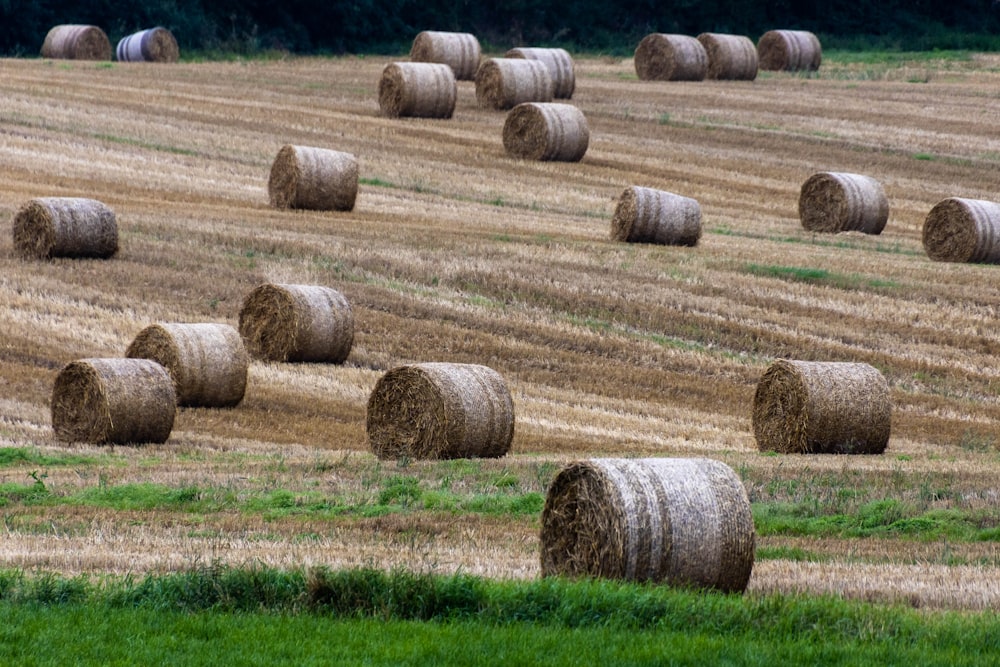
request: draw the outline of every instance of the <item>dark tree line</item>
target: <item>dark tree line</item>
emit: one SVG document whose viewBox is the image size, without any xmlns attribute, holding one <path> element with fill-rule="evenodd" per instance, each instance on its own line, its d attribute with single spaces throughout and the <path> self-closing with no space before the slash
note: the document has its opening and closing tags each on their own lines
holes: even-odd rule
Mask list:
<svg viewBox="0 0 1000 667">
<path fill-rule="evenodd" d="M 113 41 L 138 29 L 162 25 L 173 31 L 183 49 L 234 50 L 278 49 L 304 53 L 397 53 L 405 50 L 416 33 L 425 29 L 472 31 L 486 44 L 499 48 L 527 44 L 556 44 L 587 50 L 629 51 L 648 32 L 675 32 L 694 35 L 705 31 L 741 33 L 754 39 L 770 28 L 798 28 L 811 30 L 826 39 L 860 40 L 874 45 L 909 48 L 984 48 L 997 42 L 1000 35 L 1000 0 L 626 0 L 611 3 L 606 0 L 507 0 L 502 3 L 462 0 L 356 0 L 348 2 L 305 0 L 149 0 L 143 3 L 122 3 L 115 0 L 0 0 L 0 53 L 8 55 L 36 55 L 49 27 L 61 23 L 86 23 L 101 26 Z"/>
</svg>

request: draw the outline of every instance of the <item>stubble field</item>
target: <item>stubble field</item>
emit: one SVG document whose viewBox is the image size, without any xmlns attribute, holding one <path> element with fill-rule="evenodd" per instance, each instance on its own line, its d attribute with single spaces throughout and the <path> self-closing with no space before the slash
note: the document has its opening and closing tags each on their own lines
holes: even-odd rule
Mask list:
<svg viewBox="0 0 1000 667">
<path fill-rule="evenodd" d="M 506 157 L 500 139 L 505 114 L 477 108 L 473 83 L 461 82 L 453 120 L 381 118 L 374 90 L 387 58 L 296 59 L 164 66 L 0 59 L 0 516 L 0 567 L 75 573 L 155 573 L 216 562 L 291 567 L 368 565 L 517 578 L 538 576 L 538 516 L 547 485 L 564 462 L 591 456 L 710 456 L 733 466 L 746 484 L 758 525 L 758 554 L 749 592 L 806 591 L 932 607 L 983 609 L 1000 605 L 1000 388 L 997 268 L 930 262 L 921 245 L 921 225 L 931 207 L 946 196 L 1000 199 L 1000 57 L 992 55 L 873 61 L 842 56 L 825 62 L 818 75 L 764 74 L 754 82 L 650 83 L 636 80 L 631 59 L 579 58 L 574 99 L 591 124 L 591 147 L 579 164 L 528 163 Z M 48 407 L 54 378 L 62 365 L 79 358 L 121 356 L 138 331 L 155 322 L 235 322 L 245 294 L 264 281 L 324 284 L 343 291 L 356 319 L 355 346 L 345 366 L 252 363 L 246 399 L 233 410 L 181 409 L 165 446 L 96 447 L 56 442 Z M 424 360 L 489 364 L 504 375 L 515 397 L 516 427 L 512 454 L 498 461 L 379 462 L 370 454 L 364 431 L 365 403 L 377 379 L 391 367 Z M 762 371 L 776 358 L 868 362 L 886 374 L 894 406 L 891 442 L 882 457 L 775 456 L 757 452 L 749 423 L 753 392 Z M 87 196 L 104 201 L 118 214 L 121 250 L 113 260 L 23 261 L 12 252 L 12 218 L 22 203 L 39 196 Z M 360 158 L 362 186 L 352 213 L 288 212 L 267 206 L 267 176 L 278 149 L 288 143 L 349 151 Z M 811 234 L 797 222 L 798 188 L 815 171 L 858 172 L 881 180 L 891 203 L 889 223 L 881 236 Z M 660 188 L 699 200 L 705 232 L 696 249 L 618 244 L 607 238 L 615 200 L 628 184 Z"/>
</svg>

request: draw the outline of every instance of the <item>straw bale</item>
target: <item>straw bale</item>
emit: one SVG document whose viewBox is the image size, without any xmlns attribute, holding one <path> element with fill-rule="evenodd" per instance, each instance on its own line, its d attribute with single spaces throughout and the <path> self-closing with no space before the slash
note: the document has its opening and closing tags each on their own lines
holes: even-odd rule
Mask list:
<svg viewBox="0 0 1000 667">
<path fill-rule="evenodd" d="M 519 47 L 510 50 L 505 54 L 504 58 L 520 58 L 540 61 L 544 63 L 548 69 L 554 85 L 553 95 L 554 99 L 571 99 L 575 89 L 575 68 L 573 58 L 565 49 L 557 48 Z"/>
<path fill-rule="evenodd" d="M 176 397 L 173 383 L 167 370 L 157 362 L 145 359 L 82 359 L 67 364 L 55 378 L 51 403 L 52 424 L 57 439 L 67 442 L 84 442 L 96 444 L 161 443 L 168 439 L 173 426 L 176 409 Z"/>
<path fill-rule="evenodd" d="M 179 49 L 175 36 L 167 29 L 160 26 L 134 33 L 123 38 L 118 42 L 115 52 L 116 60 L 123 62 L 144 62 L 173 63 L 179 60 Z"/>
<path fill-rule="evenodd" d="M 551 102 L 553 98 L 553 83 L 547 67 L 542 61 L 521 59 L 492 58 L 484 61 L 477 73 L 475 81 L 477 99 L 481 107 L 499 110 L 508 110 L 519 104 L 526 102 Z"/>
<path fill-rule="evenodd" d="M 611 238 L 618 241 L 693 246 L 697 245 L 702 233 L 700 205 L 696 200 L 668 192 L 637 186 L 630 186 L 623 191 L 617 204 L 611 224 Z"/>
<path fill-rule="evenodd" d="M 752 412 L 752 425 L 759 450 L 789 453 L 880 454 L 886 449 L 890 434 L 892 408 L 888 384 L 881 372 L 866 363 L 777 360 L 763 374 L 756 387 Z"/>
<path fill-rule="evenodd" d="M 925 219 L 922 235 L 924 248 L 929 258 L 936 261 L 988 263 L 1000 263 L 1000 203 L 988 201 L 959 198 L 948 198 L 935 205 Z"/>
<path fill-rule="evenodd" d="M 406 116 L 432 118 L 452 118 L 457 98 L 457 84 L 451 68 L 444 64 L 395 62 L 384 67 L 378 86 L 378 94 L 380 110 L 385 115 L 391 117 Z"/>
<path fill-rule="evenodd" d="M 756 47 L 752 40 L 745 36 L 739 35 L 712 33 L 701 33 L 697 38 L 705 49 L 708 59 L 706 78 L 718 80 L 744 80 L 751 81 L 756 78 L 758 71 L 758 57 Z"/>
<path fill-rule="evenodd" d="M 634 52 L 634 63 L 638 77 L 643 80 L 682 81 L 700 81 L 706 78 L 708 66 L 708 56 L 702 44 L 695 38 L 687 35 L 652 33 L 643 38 Z"/>
<path fill-rule="evenodd" d="M 432 31 L 423 31 L 416 36 L 411 47 L 409 58 L 414 62 L 437 63 L 449 65 L 457 80 L 473 80 L 480 65 L 481 51 L 480 43 L 474 35 L 467 33 Z"/>
<path fill-rule="evenodd" d="M 799 215 L 803 227 L 809 231 L 831 233 L 855 231 L 876 235 L 882 232 L 888 220 L 889 204 L 882 184 L 873 178 L 858 174 L 831 172 L 819 172 L 807 179 L 801 188 L 799 202 Z"/>
<path fill-rule="evenodd" d="M 127 349 L 126 357 L 152 359 L 167 369 L 174 383 L 178 406 L 233 407 L 242 401 L 246 389 L 249 359 L 239 332 L 231 325 L 216 323 L 163 323 L 148 326 L 139 333 Z"/>
<path fill-rule="evenodd" d="M 248 351 L 255 358 L 272 361 L 341 363 L 348 357 L 353 343 L 354 319 L 350 306 L 345 296 L 336 290 L 325 286 L 309 285 L 275 284 L 266 283 L 255 288 L 245 299 L 239 315 L 239 330 Z"/>
<path fill-rule="evenodd" d="M 373 452 L 380 459 L 406 458 L 425 459 L 445 459 L 471 457 L 502 457 L 509 451 L 514 432 L 514 411 L 511 395 L 501 375 L 489 367 L 473 364 L 423 363 L 393 368 L 380 378 L 370 396 L 367 406 L 366 429 Z"/>
<path fill-rule="evenodd" d="M 35 198 L 23 205 L 15 215 L 13 226 L 13 241 L 16 253 L 21 257 L 45 259 L 55 257 L 87 258 L 109 258 L 118 252 L 118 232 L 115 214 L 110 208 L 101 202 L 92 199 L 63 197 Z"/>
<path fill-rule="evenodd" d="M 561 103 L 532 103 L 519 104 L 508 113 L 503 130 L 503 144 L 508 154 L 514 157 L 532 160 L 579 161 L 585 155 L 589 142 L 589 128 L 584 114 L 575 106 Z"/>
<path fill-rule="evenodd" d="M 819 39 L 812 32 L 801 30 L 772 30 L 764 33 L 758 41 L 757 50 L 760 69 L 771 71 L 814 71 L 819 69 L 822 59 L 822 49 Z"/>
<path fill-rule="evenodd" d="M 752 570 L 755 550 L 755 532 L 748 496 L 737 475 L 726 465 L 713 459 L 595 459 L 570 463 L 556 477 L 549 488 L 541 520 L 541 567 L 543 576 L 598 577 L 632 581 L 660 582 L 677 586 L 717 589 L 726 592 L 744 592 Z"/>
<path fill-rule="evenodd" d="M 94 25 L 65 24 L 57 25 L 50 29 L 45 38 L 40 52 L 42 58 L 110 61 L 112 56 L 112 49 L 109 39 L 102 29 Z"/>
<path fill-rule="evenodd" d="M 279 151 L 272 165 L 268 185 L 270 204 L 279 209 L 293 208 L 332 211 L 350 211 L 354 208 L 358 190 L 359 174 L 358 162 L 354 154 L 321 148 L 285 145 Z"/>
</svg>

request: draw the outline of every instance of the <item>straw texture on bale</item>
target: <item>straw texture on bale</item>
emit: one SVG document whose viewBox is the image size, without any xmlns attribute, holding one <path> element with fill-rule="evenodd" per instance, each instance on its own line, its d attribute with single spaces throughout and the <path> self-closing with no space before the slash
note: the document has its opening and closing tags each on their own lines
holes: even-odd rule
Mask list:
<svg viewBox="0 0 1000 667">
<path fill-rule="evenodd" d="M 437 63 L 448 65 L 452 70 L 457 80 L 473 80 L 480 65 L 481 49 L 478 39 L 472 34 L 467 33 L 432 31 L 423 31 L 416 36 L 411 47 L 409 58 L 414 62 Z"/>
<path fill-rule="evenodd" d="M 611 224 L 611 239 L 617 241 L 674 245 L 696 246 L 701 236 L 702 230 L 700 205 L 696 200 L 668 192 L 637 186 L 630 186 L 623 191 L 618 201 Z"/>
<path fill-rule="evenodd" d="M 534 60 L 499 58 L 492 58 L 484 61 L 477 73 L 475 81 L 477 99 L 481 107 L 499 110 L 508 110 L 519 104 L 527 102 L 550 102 L 553 98 L 553 83 L 548 69 L 544 63 Z"/>
<path fill-rule="evenodd" d="M 366 428 L 372 450 L 379 459 L 401 458 L 436 459 L 502 457 L 509 451 L 514 429 L 514 411 L 511 395 L 501 375 L 489 367 L 473 364 L 423 363 L 393 368 L 380 378 L 371 394 L 367 405 Z"/>
<path fill-rule="evenodd" d="M 532 160 L 578 162 L 585 154 L 589 143 L 589 127 L 585 116 L 576 106 L 560 103 L 523 103 L 508 112 L 503 129 L 503 144 L 508 154 L 514 157 Z"/>
<path fill-rule="evenodd" d="M 451 68 L 444 64 L 392 62 L 384 68 L 378 86 L 378 96 L 380 109 L 383 114 L 390 117 L 400 117 L 449 118 L 453 115 L 457 97 L 457 83 Z"/>
<path fill-rule="evenodd" d="M 13 241 L 16 253 L 25 258 L 42 258 L 61 257 L 82 258 L 86 257 L 109 258 L 118 252 L 118 231 L 115 213 L 102 202 L 87 198 L 51 197 L 30 200 L 17 211 L 13 223 Z"/>
<path fill-rule="evenodd" d="M 643 38 L 634 52 L 634 64 L 638 77 L 643 80 L 682 81 L 700 81 L 706 78 L 708 66 L 708 56 L 702 44 L 695 38 L 687 35 L 652 33 Z"/>
<path fill-rule="evenodd" d="M 51 406 L 53 428 L 57 439 L 67 442 L 84 442 L 96 444 L 161 443 L 168 439 L 173 426 L 176 409 L 176 397 L 173 383 L 167 370 L 157 362 L 145 359 L 84 359 L 69 363 L 59 372 L 54 383 Z"/>
<path fill-rule="evenodd" d="M 822 59 L 822 48 L 819 40 L 813 32 L 798 30 L 772 30 L 764 33 L 758 41 L 757 50 L 760 69 L 771 71 L 814 71 L 819 69 Z"/>
<path fill-rule="evenodd" d="M 246 387 L 249 359 L 239 332 L 231 325 L 216 323 L 165 323 L 148 326 L 139 333 L 127 349 L 126 357 L 150 359 L 165 367 L 173 380 L 178 406 L 233 407 L 243 399 Z"/>
<path fill-rule="evenodd" d="M 112 46 L 106 34 L 101 28 L 91 25 L 70 24 L 56 25 L 48 31 L 41 49 L 42 58 L 104 61 L 111 60 L 112 54 Z"/>
<path fill-rule="evenodd" d="M 239 314 L 239 330 L 248 351 L 255 358 L 271 361 L 342 363 L 349 355 L 353 343 L 354 321 L 352 312 L 346 297 L 338 291 L 329 287 L 313 285 L 267 284 L 256 287 L 245 299 Z"/>
<path fill-rule="evenodd" d="M 813 175 L 802 184 L 798 206 L 801 224 L 807 231 L 830 233 L 854 231 L 877 235 L 882 232 L 888 220 L 889 204 L 882 184 L 871 177 L 852 173 L 822 172 Z"/>
<path fill-rule="evenodd" d="M 575 66 L 572 56 L 564 49 L 556 48 L 519 47 L 510 50 L 505 54 L 505 58 L 520 58 L 540 61 L 546 65 L 553 82 L 553 96 L 557 99 L 570 99 L 575 91 Z"/>
<path fill-rule="evenodd" d="M 333 211 L 349 211 L 354 209 L 358 190 L 359 170 L 357 159 L 353 154 L 321 148 L 285 145 L 279 151 L 272 165 L 268 185 L 270 205 L 280 209 L 292 208 Z"/>
<path fill-rule="evenodd" d="M 758 58 L 756 46 L 747 36 L 713 33 L 703 33 L 696 37 L 705 49 L 708 59 L 706 78 L 717 80 L 754 80 L 758 73 Z"/>
<path fill-rule="evenodd" d="M 672 585 L 735 592 L 745 591 L 751 572 L 755 553 L 755 530 L 748 497 L 739 477 L 726 464 L 708 459 L 594 459 L 569 464 L 556 476 L 548 491 L 541 519 L 541 567 L 543 576 L 598 577 L 622 580 L 660 582 Z"/>
<path fill-rule="evenodd" d="M 115 53 L 117 60 L 123 62 L 144 62 L 173 63 L 179 60 L 179 47 L 172 33 L 164 27 L 156 27 L 128 35 L 118 42 Z"/>
<path fill-rule="evenodd" d="M 884 377 L 876 368 L 864 363 L 777 360 L 768 368 L 758 382 L 753 402 L 752 425 L 758 448 L 762 451 L 789 453 L 880 454 L 886 449 L 890 435 L 891 419 L 891 403 L 888 385 Z"/>
<path fill-rule="evenodd" d="M 924 248 L 929 258 L 936 261 L 986 263 L 1000 264 L 1000 203 L 962 198 L 948 198 L 935 205 L 925 219 L 922 234 Z"/>
</svg>

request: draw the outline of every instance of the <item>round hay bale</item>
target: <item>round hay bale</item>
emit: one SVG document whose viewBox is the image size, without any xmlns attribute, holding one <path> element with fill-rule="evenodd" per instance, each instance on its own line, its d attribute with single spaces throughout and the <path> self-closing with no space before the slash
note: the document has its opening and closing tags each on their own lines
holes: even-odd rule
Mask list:
<svg viewBox="0 0 1000 667">
<path fill-rule="evenodd" d="M 935 205 L 925 219 L 922 234 L 924 248 L 929 258 L 936 261 L 985 263 L 1000 263 L 1000 203 L 962 198 L 948 198 Z"/>
<path fill-rule="evenodd" d="M 687 35 L 652 33 L 643 38 L 634 52 L 634 63 L 637 75 L 642 80 L 679 81 L 700 81 L 706 78 L 708 66 L 708 56 L 702 44 L 695 38 Z"/>
<path fill-rule="evenodd" d="M 178 405 L 208 407 L 233 407 L 243 399 L 247 382 L 249 359 L 239 332 L 231 325 L 215 323 L 164 323 L 149 326 L 143 329 L 127 348 L 126 357 L 154 360 L 167 369 L 173 381 Z"/>
<path fill-rule="evenodd" d="M 321 148 L 285 145 L 279 151 L 272 165 L 268 185 L 270 205 L 280 209 L 292 208 L 331 211 L 350 211 L 354 208 L 358 190 L 359 170 L 357 159 L 353 154 Z"/>
<path fill-rule="evenodd" d="M 758 71 L 758 59 L 756 45 L 747 36 L 713 33 L 702 33 L 697 38 L 704 48 L 708 58 L 708 64 L 705 78 L 719 80 L 744 80 L 751 81 L 756 78 Z"/>
<path fill-rule="evenodd" d="M 627 242 L 693 246 L 697 245 L 702 233 L 700 205 L 696 200 L 668 192 L 637 186 L 630 186 L 623 191 L 617 204 L 611 224 L 611 240 Z"/>
<path fill-rule="evenodd" d="M 423 363 L 393 368 L 380 378 L 371 394 L 367 405 L 366 428 L 372 450 L 378 458 L 446 459 L 472 457 L 502 457 L 509 451 L 514 429 L 514 413 L 511 395 L 501 375 L 489 367 L 473 364 Z"/>
<path fill-rule="evenodd" d="M 822 59 L 822 49 L 819 39 L 812 32 L 800 30 L 772 30 L 764 33 L 758 41 L 757 50 L 760 69 L 771 71 L 814 71 L 819 69 Z"/>
<path fill-rule="evenodd" d="M 541 567 L 543 576 L 600 577 L 620 580 L 661 582 L 673 585 L 742 593 L 746 589 L 755 557 L 755 531 L 749 500 L 740 479 L 731 468 L 716 460 L 697 459 L 595 459 L 568 464 L 555 478 L 548 491 L 541 519 Z"/>
<path fill-rule="evenodd" d="M 116 60 L 123 62 L 144 62 L 173 63 L 179 60 L 179 49 L 175 36 L 167 29 L 159 26 L 149 29 L 134 33 L 123 38 L 118 42 L 115 52 Z"/>
<path fill-rule="evenodd" d="M 110 61 L 112 56 L 112 48 L 109 40 L 103 29 L 92 25 L 65 24 L 55 26 L 46 34 L 41 50 L 42 58 Z"/>
<path fill-rule="evenodd" d="M 386 116 L 397 117 L 452 118 L 457 98 L 457 84 L 451 68 L 446 65 L 430 63 L 398 63 L 388 64 L 384 69 L 378 85 L 378 94 L 380 110 Z"/>
<path fill-rule="evenodd" d="M 757 385 L 753 402 L 752 425 L 759 450 L 787 453 L 880 454 L 887 448 L 891 424 L 891 404 L 888 384 L 880 371 L 864 363 L 777 360 L 765 371 Z"/>
<path fill-rule="evenodd" d="M 346 297 L 336 290 L 325 286 L 278 284 L 267 283 L 256 287 L 245 299 L 239 315 L 239 330 L 248 351 L 255 358 L 270 361 L 342 363 L 349 355 L 353 343 L 354 321 L 352 312 Z"/>
<path fill-rule="evenodd" d="M 560 103 L 532 103 L 519 104 L 508 113 L 503 129 L 503 144 L 508 154 L 514 157 L 532 160 L 555 161 L 579 161 L 585 155 L 589 142 L 589 129 L 585 115 L 576 106 Z"/>
<path fill-rule="evenodd" d="M 807 231 L 831 233 L 855 231 L 876 235 L 881 233 L 887 223 L 889 212 L 889 204 L 883 186 L 873 178 L 857 174 L 830 172 L 821 172 L 813 175 L 802 184 L 798 206 L 801 224 Z"/>
<path fill-rule="evenodd" d="M 157 362 L 145 359 L 85 359 L 71 362 L 62 369 L 55 379 L 51 403 L 52 423 L 57 439 L 66 442 L 84 442 L 96 444 L 163 443 L 168 439 L 173 426 L 176 409 L 176 397 L 173 383 L 167 370 Z"/>
<path fill-rule="evenodd" d="M 409 57 L 412 62 L 437 63 L 448 65 L 457 80 L 473 80 L 480 65 L 481 51 L 480 43 L 474 35 L 467 33 L 432 31 L 423 31 L 416 36 L 411 47 Z"/>
<path fill-rule="evenodd" d="M 497 58 L 491 58 L 483 62 L 478 71 L 475 80 L 477 99 L 481 107 L 499 110 L 508 110 L 519 104 L 527 102 L 550 102 L 553 98 L 553 83 L 548 69 L 544 63 L 536 60 Z"/>
<path fill-rule="evenodd" d="M 99 201 L 83 198 L 51 197 L 33 199 L 23 205 L 15 215 L 13 226 L 13 242 L 16 253 L 23 258 L 47 259 L 54 257 L 82 258 L 86 257 L 109 258 L 118 252 L 118 232 L 115 214 L 109 207 Z"/>
<path fill-rule="evenodd" d="M 544 63 L 548 69 L 554 85 L 553 97 L 557 99 L 570 99 L 575 91 L 575 68 L 573 58 L 565 49 L 557 48 L 519 47 L 510 50 L 505 54 L 504 58 L 520 58 L 539 61 Z"/>
</svg>

